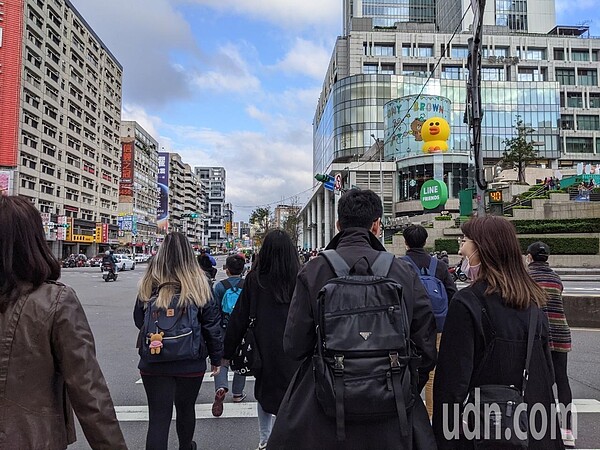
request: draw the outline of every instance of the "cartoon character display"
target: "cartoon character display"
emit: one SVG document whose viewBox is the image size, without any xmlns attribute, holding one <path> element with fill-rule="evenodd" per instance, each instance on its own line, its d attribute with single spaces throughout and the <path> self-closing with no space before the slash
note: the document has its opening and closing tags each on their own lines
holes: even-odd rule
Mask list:
<svg viewBox="0 0 600 450">
<path fill-rule="evenodd" d="M 448 122 L 444 119 L 440 117 L 432 117 L 425 121 L 421 130 L 421 135 L 424 142 L 422 148 L 424 153 L 446 152 L 448 148 L 447 140 L 450 135 L 450 128 Z"/>
<path fill-rule="evenodd" d="M 150 333 L 150 342 L 149 347 L 152 355 L 153 354 L 160 354 L 160 353 L 163 346 L 162 340 L 163 341 L 164 332 L 161 331 L 160 333 Z"/>
<path fill-rule="evenodd" d="M 425 121 L 425 118 L 417 118 L 412 121 L 412 122 L 410 126 L 412 135 L 413 135 L 416 141 L 423 141 L 422 134 L 422 127 Z"/>
</svg>

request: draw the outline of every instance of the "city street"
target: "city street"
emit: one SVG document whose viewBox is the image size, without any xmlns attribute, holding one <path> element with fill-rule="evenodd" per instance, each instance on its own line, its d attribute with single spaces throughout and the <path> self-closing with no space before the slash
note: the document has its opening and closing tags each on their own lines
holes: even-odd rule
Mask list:
<svg viewBox="0 0 600 450">
<path fill-rule="evenodd" d="M 95 336 L 98 358 L 108 383 L 129 449 L 143 449 L 147 424 L 146 398 L 137 368 L 138 356 L 135 347 L 137 332 L 132 320 L 132 312 L 138 283 L 145 269 L 145 264 L 139 264 L 134 271 L 119 272 L 118 282 L 104 283 L 98 268 L 63 269 L 61 281 L 74 287 L 84 307 Z M 253 381 L 249 379 L 246 385 L 247 400 L 240 404 L 234 404 L 227 397 L 223 417 L 213 418 L 210 411 L 214 394 L 214 383 L 207 374 L 197 400 L 197 422 L 195 438 L 201 448 L 248 450 L 256 448 L 258 443 L 256 405 L 253 395 Z M 586 449 L 600 448 L 600 330 L 578 330 L 573 330 L 574 349 L 569 358 L 569 374 L 576 404 L 579 408 L 579 436 L 577 448 Z M 593 289 L 599 287 L 597 282 L 587 282 L 582 280 L 569 282 L 571 286 Z M 78 428 L 78 442 L 69 449 L 89 449 L 82 432 Z M 170 436 L 170 448 L 177 448 L 177 440 L 173 421 Z M 217 257 L 219 272 L 217 278 L 222 279 L 225 275 L 222 267 L 225 257 Z"/>
</svg>

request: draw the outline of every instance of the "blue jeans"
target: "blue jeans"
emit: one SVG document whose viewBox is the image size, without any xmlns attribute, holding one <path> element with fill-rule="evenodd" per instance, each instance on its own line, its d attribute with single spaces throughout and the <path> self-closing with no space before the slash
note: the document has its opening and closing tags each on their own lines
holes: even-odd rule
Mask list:
<svg viewBox="0 0 600 450">
<path fill-rule="evenodd" d="M 269 438 L 271 433 L 272 429 L 276 416 L 275 416 L 264 411 L 260 404 L 257 401 L 257 407 L 259 426 L 259 437 L 261 445 L 267 444 Z"/>
<path fill-rule="evenodd" d="M 220 388 L 224 388 L 227 392 L 229 390 L 228 385 L 228 368 L 223 366 L 222 366 L 218 375 L 216 375 L 214 380 L 215 386 L 215 391 Z M 245 385 L 246 378 L 236 373 L 234 373 L 231 392 L 234 396 L 238 396 L 242 395 Z"/>
</svg>

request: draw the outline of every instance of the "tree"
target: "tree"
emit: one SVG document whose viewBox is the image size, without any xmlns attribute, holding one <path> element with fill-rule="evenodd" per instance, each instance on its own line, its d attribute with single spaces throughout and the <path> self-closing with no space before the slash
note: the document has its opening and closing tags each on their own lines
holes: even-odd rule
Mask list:
<svg viewBox="0 0 600 450">
<path fill-rule="evenodd" d="M 287 216 L 283 222 L 282 228 L 290 237 L 295 247 L 298 247 L 300 234 L 301 220 L 299 202 L 298 196 L 291 199 L 291 200 Z"/>
<path fill-rule="evenodd" d="M 525 183 L 525 169 L 530 163 L 538 158 L 538 152 L 534 147 L 534 143 L 526 138 L 536 131 L 529 126 L 525 125 L 520 115 L 517 115 L 515 124 L 516 136 L 502 141 L 505 145 L 505 149 L 501 163 L 502 168 L 517 168 L 518 176 L 518 183 Z"/>
<path fill-rule="evenodd" d="M 271 228 L 272 220 L 272 215 L 271 211 L 269 207 L 263 208 L 259 207 L 251 213 L 249 220 L 251 224 L 256 225 L 257 229 L 255 236 L 262 242 L 265 236 Z"/>
</svg>

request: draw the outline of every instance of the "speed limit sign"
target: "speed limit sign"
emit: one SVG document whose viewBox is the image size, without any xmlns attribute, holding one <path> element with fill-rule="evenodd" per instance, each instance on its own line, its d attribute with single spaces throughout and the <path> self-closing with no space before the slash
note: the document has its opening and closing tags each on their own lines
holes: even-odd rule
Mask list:
<svg viewBox="0 0 600 450">
<path fill-rule="evenodd" d="M 334 189 L 337 191 L 341 191 L 342 187 L 342 177 L 341 173 L 336 173 L 334 179 Z"/>
</svg>

